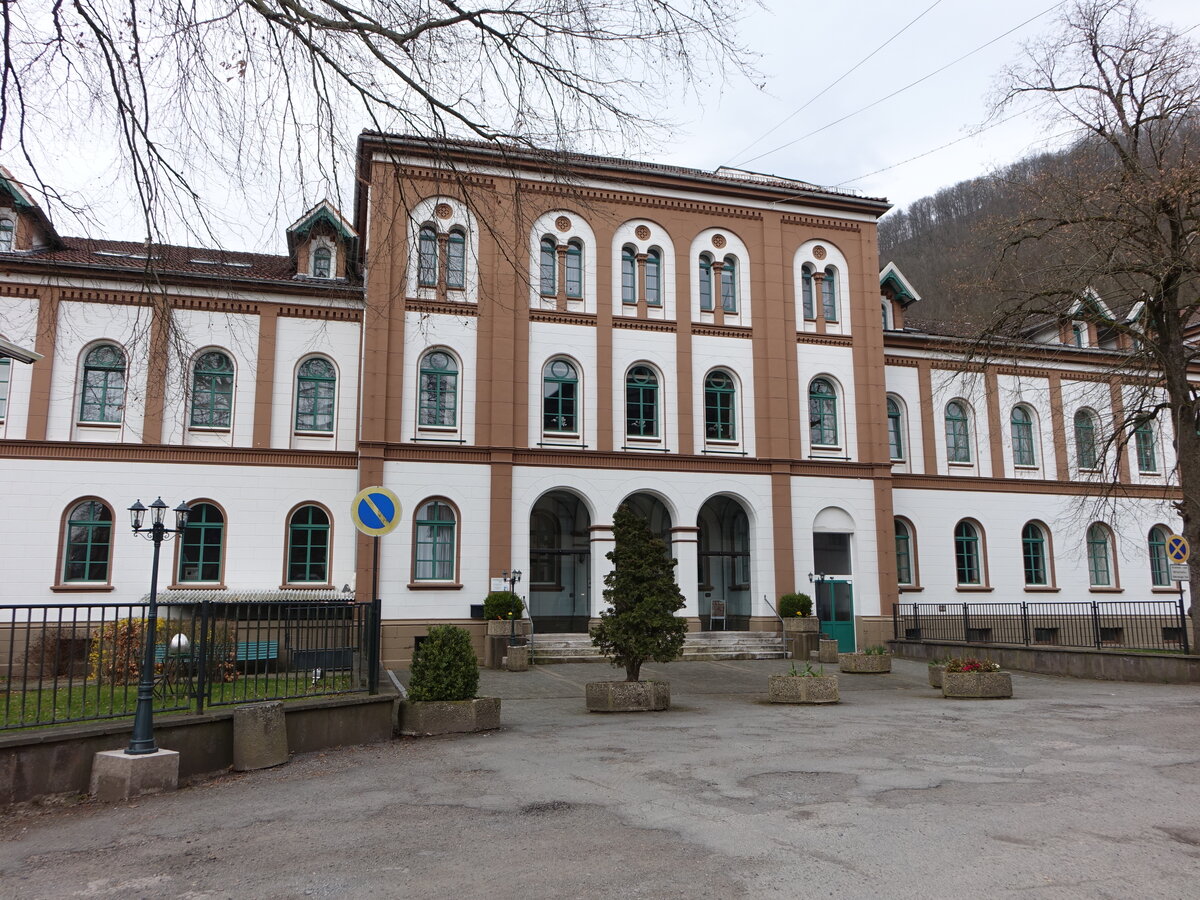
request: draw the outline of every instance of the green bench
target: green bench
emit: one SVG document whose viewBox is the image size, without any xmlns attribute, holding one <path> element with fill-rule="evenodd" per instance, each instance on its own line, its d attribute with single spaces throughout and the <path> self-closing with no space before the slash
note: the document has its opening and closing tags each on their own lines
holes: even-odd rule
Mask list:
<svg viewBox="0 0 1200 900">
<path fill-rule="evenodd" d="M 264 641 L 244 641 L 236 644 L 234 661 L 238 664 L 253 663 L 268 663 L 276 661 L 279 655 L 279 642 L 274 639 Z M 155 663 L 163 663 L 167 659 L 168 651 L 166 646 L 160 644 L 155 647 Z M 188 657 L 192 654 L 188 651 L 179 655 Z"/>
</svg>

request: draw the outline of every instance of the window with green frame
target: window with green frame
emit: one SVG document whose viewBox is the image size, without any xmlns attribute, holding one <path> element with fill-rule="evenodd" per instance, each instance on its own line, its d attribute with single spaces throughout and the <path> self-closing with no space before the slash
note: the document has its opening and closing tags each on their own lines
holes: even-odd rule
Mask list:
<svg viewBox="0 0 1200 900">
<path fill-rule="evenodd" d="M 970 422 L 967 410 L 964 404 L 956 400 L 948 403 L 945 409 L 945 430 L 948 461 L 952 463 L 971 463 L 972 457 L 970 427 Z"/>
<path fill-rule="evenodd" d="M 11 362 L 7 357 L 0 360 L 0 423 L 6 419 L 11 377 Z"/>
<path fill-rule="evenodd" d="M 573 239 L 568 242 L 565 263 L 565 291 L 568 298 L 579 299 L 583 297 L 583 257 L 584 251 L 582 242 L 577 239 Z"/>
<path fill-rule="evenodd" d="M 1010 431 L 1012 443 L 1014 466 L 1032 467 L 1036 465 L 1036 455 L 1034 445 L 1034 434 L 1032 414 L 1026 407 L 1018 405 L 1013 408 L 1010 418 Z"/>
<path fill-rule="evenodd" d="M 111 509 L 105 504 L 96 500 L 85 500 L 75 505 L 67 516 L 62 578 L 63 582 L 107 582 L 109 578 L 113 519 Z"/>
<path fill-rule="evenodd" d="M 288 525 L 288 548 L 287 579 L 288 583 L 327 583 L 329 574 L 330 528 L 329 518 L 324 509 L 314 505 L 305 505 L 293 512 Z"/>
<path fill-rule="evenodd" d="M 214 350 L 200 354 L 193 367 L 191 427 L 230 429 L 234 378 L 234 368 L 230 357 L 223 352 Z"/>
<path fill-rule="evenodd" d="M 637 303 L 637 276 L 636 253 L 634 247 L 627 245 L 622 248 L 621 255 L 621 296 L 623 304 L 632 305 Z"/>
<path fill-rule="evenodd" d="M 1048 572 L 1048 557 L 1046 536 L 1040 525 L 1031 522 L 1026 524 L 1022 530 L 1022 544 L 1025 585 L 1029 587 L 1044 586 L 1049 585 Z"/>
<path fill-rule="evenodd" d="M 805 264 L 802 268 L 801 276 L 802 286 L 802 297 L 803 317 L 807 320 L 815 320 L 815 311 L 814 288 L 813 269 L 811 265 Z"/>
<path fill-rule="evenodd" d="M 1163 528 L 1156 526 L 1150 530 L 1148 538 L 1149 559 L 1152 578 L 1152 587 L 1164 587 L 1172 585 L 1169 575 L 1169 562 L 1166 551 L 1167 533 Z"/>
<path fill-rule="evenodd" d="M 451 289 L 461 289 L 465 288 L 466 266 L 465 249 L 466 237 L 462 230 L 456 228 L 451 230 L 448 236 L 447 247 L 446 279 L 447 287 Z"/>
<path fill-rule="evenodd" d="M 1086 410 L 1078 410 L 1074 417 L 1074 427 L 1077 465 L 1080 470 L 1095 470 L 1098 466 L 1098 454 L 1096 420 L 1093 414 Z"/>
<path fill-rule="evenodd" d="M 313 252 L 312 275 L 315 278 L 328 279 L 332 277 L 332 254 L 330 248 L 323 246 L 318 246 Z"/>
<path fill-rule="evenodd" d="M 566 359 L 556 358 L 547 363 L 543 371 L 543 431 L 547 433 L 578 434 L 578 374 L 574 365 Z"/>
<path fill-rule="evenodd" d="M 192 503 L 187 526 L 179 540 L 177 583 L 208 582 L 221 582 L 225 525 L 222 511 L 212 503 Z"/>
<path fill-rule="evenodd" d="M 443 501 L 431 500 L 420 506 L 415 517 L 415 566 L 414 581 L 453 581 L 455 577 L 456 545 L 456 517 L 453 508 Z"/>
<path fill-rule="evenodd" d="M 722 309 L 724 313 L 736 314 L 738 310 L 738 261 L 736 257 L 728 255 L 724 258 L 721 270 L 721 297 Z"/>
<path fill-rule="evenodd" d="M 809 394 L 810 438 L 812 446 L 837 446 L 839 438 L 837 407 L 837 395 L 831 382 L 824 378 L 817 378 L 810 383 Z"/>
<path fill-rule="evenodd" d="M 735 381 L 728 372 L 719 369 L 713 371 L 706 377 L 704 385 L 705 415 L 705 440 L 722 441 L 734 441 L 736 437 L 735 411 L 736 395 Z"/>
<path fill-rule="evenodd" d="M 904 451 L 903 428 L 902 414 L 899 403 L 894 398 L 888 397 L 886 404 L 888 424 L 889 455 L 892 462 L 905 460 Z"/>
<path fill-rule="evenodd" d="M 295 431 L 302 432 L 333 433 L 334 421 L 336 401 L 336 370 L 330 361 L 322 357 L 311 357 L 303 362 L 297 370 L 297 392 L 295 422 Z"/>
<path fill-rule="evenodd" d="M 646 253 L 645 268 L 646 294 L 647 305 L 653 307 L 660 307 L 662 303 L 662 252 L 657 248 L 652 248 Z"/>
<path fill-rule="evenodd" d="M 1153 421 L 1151 418 L 1143 418 L 1137 424 L 1134 431 L 1135 446 L 1139 472 L 1153 474 L 1159 471 L 1157 444 Z"/>
<path fill-rule="evenodd" d="M 639 365 L 631 368 L 626 375 L 626 435 L 630 437 L 657 437 L 659 433 L 658 422 L 659 394 L 659 383 L 656 373 L 646 365 Z"/>
<path fill-rule="evenodd" d="M 553 298 L 557 292 L 557 243 L 552 237 L 544 237 L 539 244 L 540 295 Z"/>
<path fill-rule="evenodd" d="M 123 414 L 126 386 L 126 372 L 124 352 L 113 344 L 101 344 L 90 349 L 84 359 L 79 421 L 85 423 L 121 423 Z"/>
<path fill-rule="evenodd" d="M 1111 534 L 1107 527 L 1098 523 L 1089 527 L 1086 535 L 1089 576 L 1089 584 L 1093 587 L 1111 587 L 1113 583 L 1112 562 L 1112 547 Z"/>
<path fill-rule="evenodd" d="M 914 572 L 912 550 L 912 533 L 908 524 L 900 518 L 894 518 L 894 526 L 895 546 L 897 570 L 897 584 L 906 586 L 914 584 Z"/>
<path fill-rule="evenodd" d="M 972 586 L 983 584 L 981 559 L 982 560 L 980 532 L 974 524 L 964 520 L 957 524 L 954 533 L 957 584 L 961 586 Z"/>
<path fill-rule="evenodd" d="M 824 277 L 821 282 L 822 294 L 823 315 L 826 322 L 837 322 L 839 318 L 838 287 L 838 272 L 833 266 L 827 266 L 824 271 Z"/>
<path fill-rule="evenodd" d="M 442 350 L 433 350 L 423 356 L 420 363 L 418 424 L 423 427 L 452 428 L 457 427 L 457 392 L 459 367 L 453 356 Z"/>
<path fill-rule="evenodd" d="M 9 252 L 13 250 L 15 234 L 15 228 L 13 220 L 7 217 L 0 217 L 0 252 Z"/>
<path fill-rule="evenodd" d="M 438 257 L 437 234 L 436 230 L 431 224 L 420 227 L 418 238 L 418 285 L 425 287 L 435 287 L 438 282 Z"/>
<path fill-rule="evenodd" d="M 699 274 L 698 279 L 700 306 L 701 311 L 713 311 L 712 257 L 707 254 L 701 254 L 699 258 Z"/>
</svg>

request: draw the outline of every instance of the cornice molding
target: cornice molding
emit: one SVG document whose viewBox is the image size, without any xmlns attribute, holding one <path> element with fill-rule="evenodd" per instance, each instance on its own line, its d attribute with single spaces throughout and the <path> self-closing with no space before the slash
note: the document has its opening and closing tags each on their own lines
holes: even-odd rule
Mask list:
<svg viewBox="0 0 1200 900">
<path fill-rule="evenodd" d="M 356 469 L 359 457 L 352 451 L 307 451 L 301 450 L 182 446 L 124 443 L 90 443 L 55 441 L 0 441 L 0 458 L 62 460 L 85 462 L 167 463 L 174 464 L 260 466 L 338 469 Z"/>
</svg>

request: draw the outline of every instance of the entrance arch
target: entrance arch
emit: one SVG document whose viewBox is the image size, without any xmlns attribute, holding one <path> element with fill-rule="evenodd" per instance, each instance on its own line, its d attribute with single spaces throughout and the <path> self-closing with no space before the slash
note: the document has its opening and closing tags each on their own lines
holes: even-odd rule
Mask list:
<svg viewBox="0 0 1200 900">
<path fill-rule="evenodd" d="M 671 536 L 672 522 L 671 514 L 665 503 L 657 496 L 648 492 L 638 492 L 628 496 L 618 505 L 626 505 L 636 514 L 645 520 L 651 532 L 662 539 L 665 545 L 668 557 L 673 557 Z"/>
<path fill-rule="evenodd" d="M 714 624 L 727 630 L 749 630 L 752 591 L 749 519 L 745 509 L 738 500 L 719 494 L 707 500 L 701 508 L 697 520 L 698 535 L 699 615 L 702 630 L 712 630 Z M 725 619 L 713 621 L 712 606 L 714 601 L 724 604 Z"/>
<path fill-rule="evenodd" d="M 827 507 L 818 514 L 813 525 L 814 590 L 816 611 L 823 631 L 838 641 L 839 652 L 852 652 L 856 649 L 853 589 L 853 563 L 852 540 L 855 529 L 854 519 L 845 511 L 837 507 Z"/>
<path fill-rule="evenodd" d="M 539 498 L 532 509 L 530 518 L 529 613 L 538 633 L 587 633 L 591 607 L 590 572 L 590 516 L 586 506 L 578 496 L 566 491 L 552 491 Z"/>
</svg>

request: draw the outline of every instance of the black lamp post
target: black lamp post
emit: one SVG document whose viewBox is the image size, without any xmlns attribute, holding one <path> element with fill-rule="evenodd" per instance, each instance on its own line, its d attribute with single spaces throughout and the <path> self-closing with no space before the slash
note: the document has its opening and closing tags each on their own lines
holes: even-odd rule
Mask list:
<svg viewBox="0 0 1200 900">
<path fill-rule="evenodd" d="M 131 742 L 124 752 L 131 755 L 150 754 L 158 751 L 153 732 L 153 698 L 155 653 L 157 622 L 157 587 L 160 551 L 162 542 L 186 530 L 190 509 L 183 501 L 175 509 L 175 529 L 165 528 L 164 519 L 168 506 L 159 496 L 148 508 L 138 500 L 129 508 L 133 532 L 153 541 L 152 576 L 143 661 L 137 692 L 137 701 Z M 150 511 L 150 522 L 144 525 L 146 511 Z"/>
<path fill-rule="evenodd" d="M 502 572 L 502 576 L 508 584 L 509 593 L 515 594 L 515 586 L 521 579 L 523 573 L 519 570 L 508 571 L 506 570 Z M 515 646 L 517 642 L 516 637 L 515 625 L 516 617 L 510 613 L 510 629 L 509 646 Z"/>
</svg>

